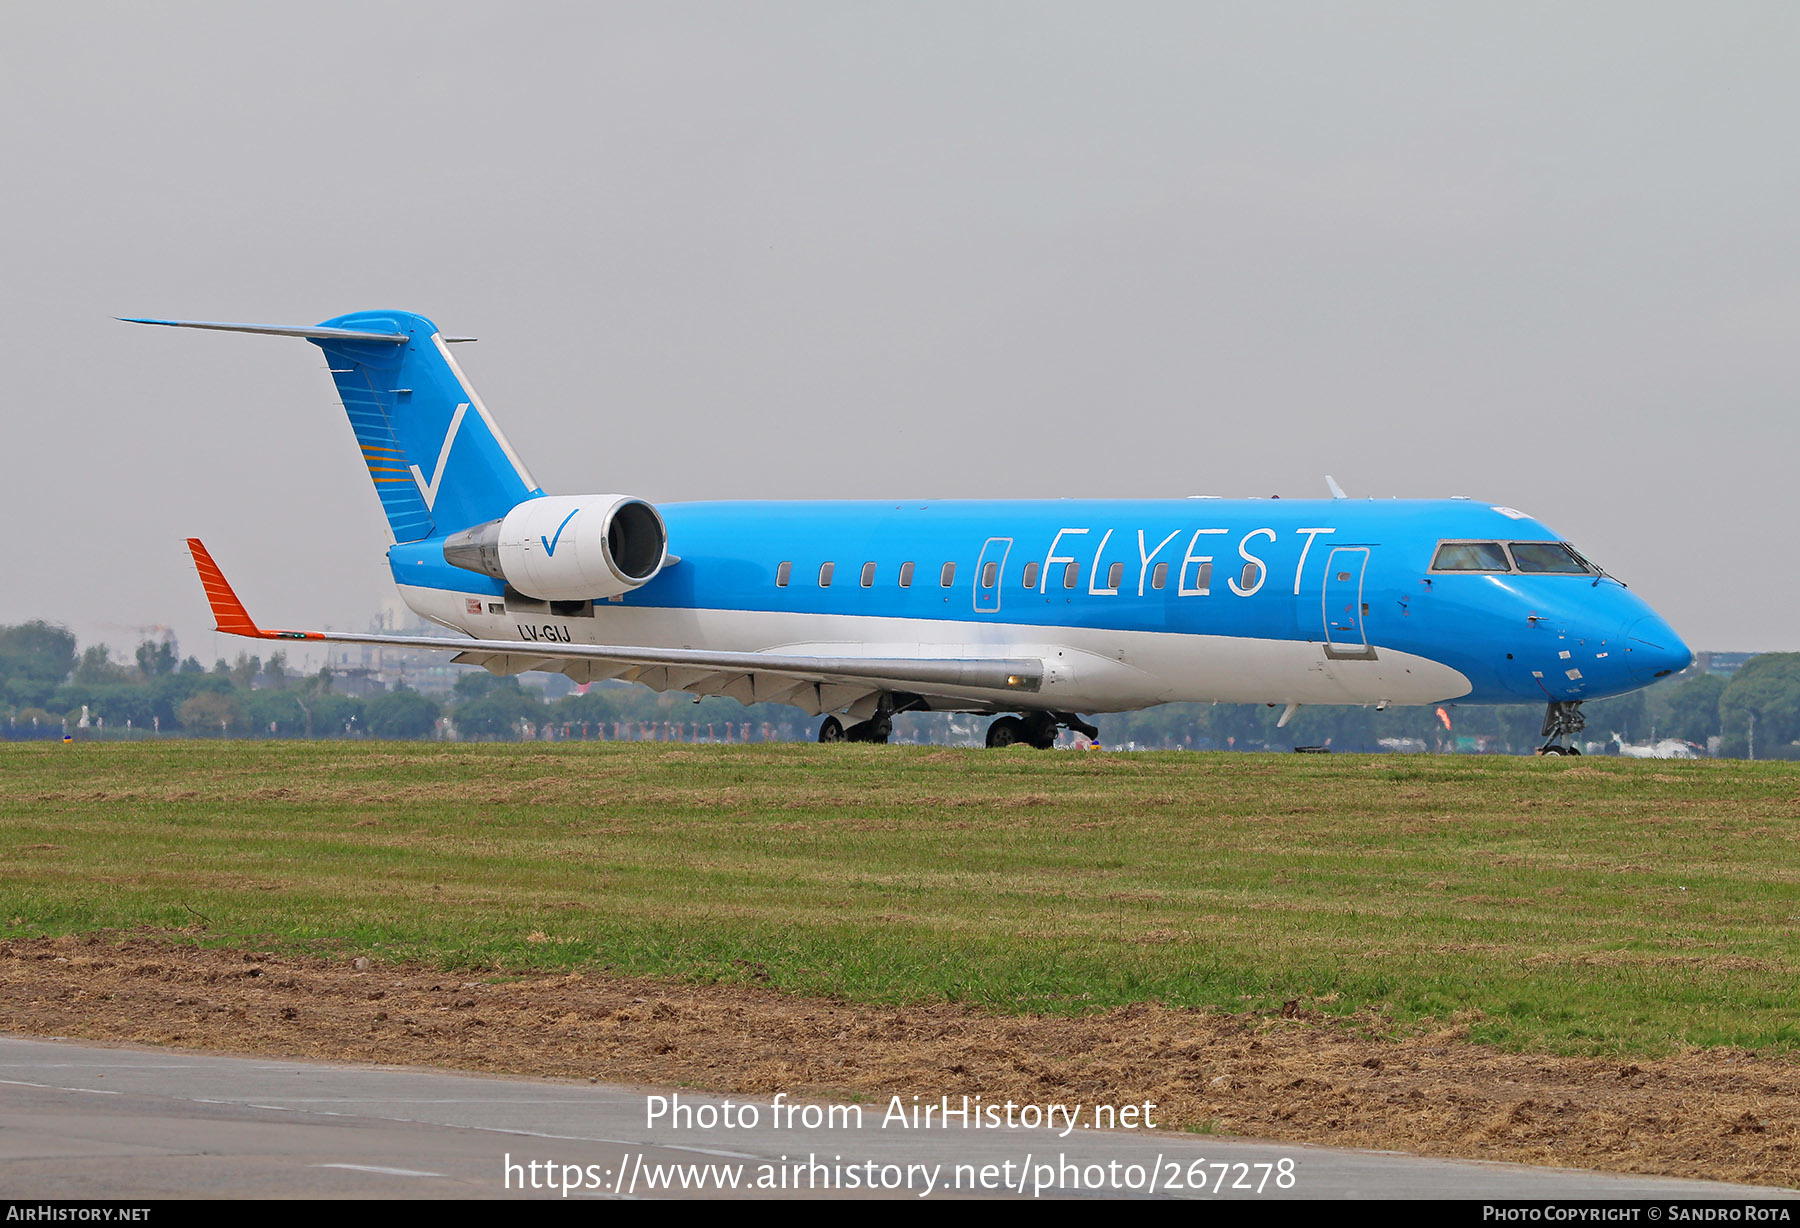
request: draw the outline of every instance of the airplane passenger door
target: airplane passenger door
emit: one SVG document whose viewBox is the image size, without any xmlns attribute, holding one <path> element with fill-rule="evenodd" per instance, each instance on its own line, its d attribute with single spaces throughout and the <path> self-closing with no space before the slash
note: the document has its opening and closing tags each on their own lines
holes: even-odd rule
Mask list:
<svg viewBox="0 0 1800 1228">
<path fill-rule="evenodd" d="M 991 538 L 986 541 L 975 569 L 974 580 L 974 610 L 978 613 L 998 613 L 1000 609 L 1002 583 L 1006 559 L 1014 540 L 1010 538 Z"/>
<path fill-rule="evenodd" d="M 1375 659 L 1375 652 L 1368 643 L 1364 621 L 1363 586 L 1371 549 L 1364 547 L 1334 547 L 1328 557 L 1323 589 L 1322 607 L 1326 657 L 1334 659 Z"/>
</svg>

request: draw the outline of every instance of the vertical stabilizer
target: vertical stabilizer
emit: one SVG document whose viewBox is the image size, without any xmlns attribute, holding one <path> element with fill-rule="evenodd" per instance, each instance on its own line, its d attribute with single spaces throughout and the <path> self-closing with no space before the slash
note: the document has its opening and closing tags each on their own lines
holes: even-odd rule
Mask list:
<svg viewBox="0 0 1800 1228">
<path fill-rule="evenodd" d="M 417 314 L 384 311 L 356 313 L 327 321 L 319 328 L 364 335 L 405 335 L 405 343 L 316 335 L 308 338 L 322 348 L 395 540 L 405 542 L 450 533 L 502 516 L 519 502 L 542 493 L 456 364 L 434 323 Z"/>
</svg>

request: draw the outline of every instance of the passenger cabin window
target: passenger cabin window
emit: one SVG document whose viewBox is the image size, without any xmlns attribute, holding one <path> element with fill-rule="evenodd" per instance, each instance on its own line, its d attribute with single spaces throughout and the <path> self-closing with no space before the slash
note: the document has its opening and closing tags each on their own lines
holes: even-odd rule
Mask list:
<svg viewBox="0 0 1800 1228">
<path fill-rule="evenodd" d="M 1026 564 L 1022 578 L 1022 587 L 1026 589 L 1032 589 L 1036 587 L 1039 574 L 1039 564 L 1034 561 Z"/>
<path fill-rule="evenodd" d="M 835 566 L 833 562 L 826 562 L 821 565 L 819 576 L 819 586 L 823 588 L 831 585 Z"/>
<path fill-rule="evenodd" d="M 1246 563 L 1239 578 L 1239 588 L 1247 590 L 1257 588 L 1261 571 L 1256 563 Z"/>
<path fill-rule="evenodd" d="M 1078 586 L 1080 566 L 1077 562 L 1070 562 L 1064 567 L 1063 580 L 1063 588 L 1072 590 Z"/>
<path fill-rule="evenodd" d="M 997 582 L 998 566 L 997 562 L 988 562 L 983 567 L 981 575 L 981 588 L 990 589 L 994 588 Z"/>
<path fill-rule="evenodd" d="M 1160 590 L 1165 589 L 1169 565 L 1165 562 L 1160 562 L 1152 569 L 1151 584 L 1153 589 Z"/>
<path fill-rule="evenodd" d="M 1107 587 L 1115 590 L 1119 588 L 1123 579 L 1124 563 L 1116 562 L 1109 567 Z"/>
<path fill-rule="evenodd" d="M 778 587 L 787 587 L 790 581 L 792 569 L 792 561 L 783 561 L 778 566 L 776 574 L 776 583 Z"/>
<path fill-rule="evenodd" d="M 1531 542 L 1513 542 L 1510 547 L 1513 559 L 1519 572 L 1537 574 L 1590 574 L 1590 566 L 1565 543 Z"/>
<path fill-rule="evenodd" d="M 1440 545 L 1431 570 L 1445 572 L 1507 572 L 1512 569 L 1503 547 L 1497 542 L 1445 542 Z"/>
<path fill-rule="evenodd" d="M 860 580 L 861 586 L 865 588 L 872 587 L 876 572 L 876 563 L 872 561 L 865 563 L 861 569 Z"/>
<path fill-rule="evenodd" d="M 946 562 L 941 569 L 940 582 L 942 587 L 948 588 L 953 586 L 955 577 L 956 567 L 955 562 Z"/>
<path fill-rule="evenodd" d="M 914 564 L 911 560 L 902 563 L 899 572 L 899 586 L 903 588 L 911 588 L 914 570 Z"/>
</svg>

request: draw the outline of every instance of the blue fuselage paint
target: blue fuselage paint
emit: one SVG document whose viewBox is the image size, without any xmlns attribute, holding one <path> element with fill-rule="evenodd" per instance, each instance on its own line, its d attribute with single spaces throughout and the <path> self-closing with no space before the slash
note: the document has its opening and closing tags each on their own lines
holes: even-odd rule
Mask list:
<svg viewBox="0 0 1800 1228">
<path fill-rule="evenodd" d="M 602 643 L 608 610 L 812 615 L 842 626 L 846 642 L 867 619 L 901 620 L 918 644 L 966 642 L 969 623 L 992 625 L 994 642 L 1055 643 L 1064 628 L 1090 642 L 1106 633 L 1294 642 L 1321 645 L 1327 657 L 1405 652 L 1446 666 L 1468 679 L 1468 691 L 1439 698 L 1485 703 L 1595 699 L 1628 692 L 1691 663 L 1689 648 L 1647 604 L 1613 578 L 1579 574 L 1432 573 L 1433 556 L 1441 540 L 1558 541 L 1545 525 L 1507 509 L 1468 500 L 1179 500 L 716 502 L 658 505 L 669 529 L 669 551 L 680 558 L 649 583 L 595 610 Z M 498 600 L 502 584 L 443 562 L 441 537 L 393 546 L 388 557 L 400 585 Z M 825 563 L 834 564 L 829 587 L 819 581 Z M 786 586 L 776 582 L 783 563 L 790 564 Z M 821 639 L 813 617 L 806 638 Z"/>
</svg>

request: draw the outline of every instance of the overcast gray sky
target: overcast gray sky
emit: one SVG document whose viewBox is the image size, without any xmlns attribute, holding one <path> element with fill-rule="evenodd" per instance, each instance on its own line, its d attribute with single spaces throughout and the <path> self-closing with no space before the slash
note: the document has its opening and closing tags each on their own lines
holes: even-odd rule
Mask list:
<svg viewBox="0 0 1800 1228">
<path fill-rule="evenodd" d="M 1308 495 L 1331 473 L 1355 495 L 1468 495 L 1526 508 L 1627 580 L 1700 649 L 1800 649 L 1800 552 L 1795 549 L 1800 346 L 1800 7 L 1790 3 L 1216 4 L 33 4 L 10 0 L 0 47 L 0 189 L 5 367 L 14 384 L 0 464 L 14 521 L 0 623 L 44 616 L 128 649 L 141 625 L 169 623 L 203 660 L 243 645 L 215 636 L 181 540 L 203 536 L 257 615 L 276 626 L 363 625 L 388 585 L 381 514 L 317 350 L 301 341 L 155 330 L 111 322 L 119 314 L 307 324 L 348 310 L 400 306 L 483 340 L 458 355 L 536 476 L 551 492 L 623 491 L 659 501 L 720 497 Z"/>
</svg>

